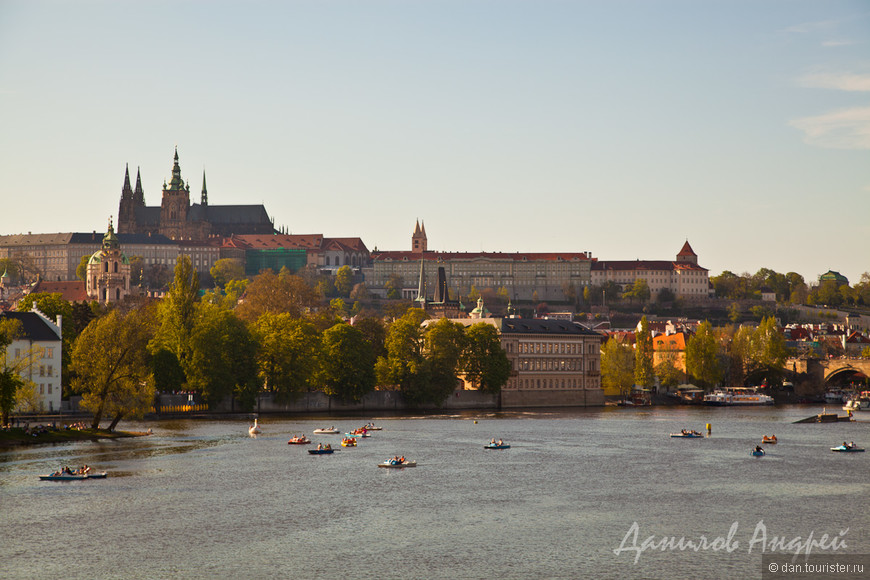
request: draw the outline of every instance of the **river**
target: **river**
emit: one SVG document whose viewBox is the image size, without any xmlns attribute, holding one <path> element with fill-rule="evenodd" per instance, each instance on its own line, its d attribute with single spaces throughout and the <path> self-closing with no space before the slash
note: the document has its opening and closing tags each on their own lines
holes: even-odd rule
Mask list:
<svg viewBox="0 0 870 580">
<path fill-rule="evenodd" d="M 763 408 L 649 407 L 382 417 L 259 417 L 263 433 L 252 439 L 245 420 L 173 420 L 121 424 L 121 430 L 154 430 L 151 437 L 21 448 L 0 452 L 0 575 L 4 578 L 256 578 L 332 579 L 353 578 L 761 578 L 762 533 L 788 539 L 792 546 L 778 551 L 787 560 L 807 536 L 838 538 L 836 553 L 870 554 L 870 453 L 833 453 L 828 449 L 846 440 L 870 447 L 870 413 L 851 424 L 792 424 L 796 420 L 822 411 L 822 407 L 784 406 Z M 333 425 L 347 431 L 371 419 L 382 428 L 353 448 L 340 448 L 338 435 L 313 436 L 313 428 Z M 110 474 L 104 481 L 42 482 L 37 475 L 83 463 Z M 698 549 L 632 549 L 649 537 L 709 541 Z M 310 456 L 303 446 L 287 445 L 288 437 L 303 432 L 338 449 L 333 455 Z M 375 464 L 398 453 L 419 462 L 414 469 L 378 469 Z M 685 428 L 702 431 L 711 422 L 712 436 L 694 440 L 669 438 L 669 433 Z M 748 454 L 765 433 L 780 439 L 759 459 Z M 503 438 L 513 448 L 496 452 L 482 448 L 492 438 Z M 812 547 L 812 554 L 832 553 L 830 548 Z"/>
</svg>

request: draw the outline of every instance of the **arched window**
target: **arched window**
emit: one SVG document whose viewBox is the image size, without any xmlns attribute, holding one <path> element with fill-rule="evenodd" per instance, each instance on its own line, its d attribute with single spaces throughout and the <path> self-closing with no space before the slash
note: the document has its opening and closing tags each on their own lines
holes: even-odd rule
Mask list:
<svg viewBox="0 0 870 580">
<path fill-rule="evenodd" d="M 120 301 L 121 296 L 121 292 L 120 289 L 116 289 L 116 301 Z"/>
<path fill-rule="evenodd" d="M 113 267 L 114 273 L 118 273 L 118 262 L 113 262 Z"/>
<path fill-rule="evenodd" d="M 103 267 L 104 272 L 108 272 L 108 262 L 104 262 L 104 269 Z"/>
</svg>

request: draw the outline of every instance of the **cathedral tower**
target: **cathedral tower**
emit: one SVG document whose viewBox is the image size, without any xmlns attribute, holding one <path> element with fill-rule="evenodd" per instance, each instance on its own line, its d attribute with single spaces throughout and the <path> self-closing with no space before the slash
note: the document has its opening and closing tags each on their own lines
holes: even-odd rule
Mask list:
<svg viewBox="0 0 870 580">
<path fill-rule="evenodd" d="M 421 225 L 419 221 L 417 221 L 415 230 L 412 236 L 412 253 L 419 253 L 426 252 L 428 248 L 427 245 L 427 238 L 425 230 L 425 225 Z"/>
<path fill-rule="evenodd" d="M 188 213 L 190 209 L 190 196 L 189 185 L 186 185 L 181 177 L 178 154 L 176 148 L 171 180 L 168 186 L 164 183 L 160 217 L 160 229 L 159 233 L 173 239 L 180 239 L 184 236 Z"/>
</svg>

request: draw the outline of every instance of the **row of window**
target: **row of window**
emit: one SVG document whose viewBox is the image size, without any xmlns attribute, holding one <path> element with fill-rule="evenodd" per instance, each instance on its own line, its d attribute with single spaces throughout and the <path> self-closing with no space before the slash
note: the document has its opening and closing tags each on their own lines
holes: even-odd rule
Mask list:
<svg viewBox="0 0 870 580">
<path fill-rule="evenodd" d="M 583 354 L 583 344 L 578 342 L 520 342 L 518 345 L 518 353 L 523 354 Z M 599 347 L 597 343 L 587 343 L 586 348 L 586 354 L 594 354 L 599 351 Z M 509 343 L 507 353 L 513 352 L 513 345 Z"/>
<path fill-rule="evenodd" d="M 597 360 L 587 360 L 585 365 L 582 359 L 545 359 L 535 358 L 533 359 L 520 359 L 517 363 L 518 370 L 523 371 L 544 371 L 577 372 L 585 370 L 592 372 L 597 370 Z"/>
<path fill-rule="evenodd" d="M 583 379 L 577 378 L 565 378 L 561 379 L 555 378 L 547 378 L 541 379 L 511 379 L 505 387 L 509 389 L 560 389 L 583 388 Z"/>
</svg>

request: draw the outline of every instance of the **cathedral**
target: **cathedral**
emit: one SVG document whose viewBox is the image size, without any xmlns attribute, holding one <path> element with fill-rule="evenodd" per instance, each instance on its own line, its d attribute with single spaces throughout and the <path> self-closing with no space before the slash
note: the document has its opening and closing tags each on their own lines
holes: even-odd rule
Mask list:
<svg viewBox="0 0 870 580">
<path fill-rule="evenodd" d="M 209 205 L 204 171 L 200 204 L 190 202 L 190 183 L 185 183 L 181 176 L 178 154 L 176 147 L 171 181 L 167 184 L 164 180 L 161 206 L 146 206 L 140 175 L 138 170 L 135 189 L 131 188 L 129 168 L 125 171 L 125 177 L 118 214 L 118 234 L 160 234 L 174 240 L 203 240 L 215 235 L 227 237 L 234 235 L 275 233 L 273 221 L 269 217 L 263 205 Z"/>
</svg>

